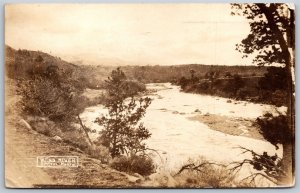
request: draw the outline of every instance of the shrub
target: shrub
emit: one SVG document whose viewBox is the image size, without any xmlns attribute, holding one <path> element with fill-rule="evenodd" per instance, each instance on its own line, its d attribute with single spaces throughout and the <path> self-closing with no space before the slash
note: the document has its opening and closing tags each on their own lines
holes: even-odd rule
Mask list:
<svg viewBox="0 0 300 193">
<path fill-rule="evenodd" d="M 263 78 L 261 78 L 259 82 L 259 86 L 261 89 L 273 91 L 274 90 L 286 90 L 287 88 L 286 86 L 288 81 L 287 74 L 284 68 L 280 67 L 270 67 L 267 69 L 267 73 L 265 73 Z"/>
<path fill-rule="evenodd" d="M 208 82 L 204 82 L 200 84 L 199 85 L 197 91 L 199 92 L 206 91 L 210 88 L 210 84 Z"/>
<path fill-rule="evenodd" d="M 150 175 L 150 174 L 155 172 L 155 167 L 152 159 L 149 157 L 145 155 L 133 155 L 129 157 L 123 156 L 119 156 L 114 158 L 110 164 L 111 167 L 117 170 L 130 173 L 137 173 L 144 176 Z"/>
<path fill-rule="evenodd" d="M 108 148 L 105 147 L 101 145 L 96 145 L 98 146 L 90 146 L 87 148 L 86 148 L 85 152 L 89 154 L 92 158 L 98 159 L 103 163 L 107 163 L 105 164 L 109 163 L 109 162 L 111 158 Z"/>
<path fill-rule="evenodd" d="M 128 155 L 136 154 L 139 152 L 143 152 L 146 148 L 146 144 L 142 142 L 149 138 L 151 134 L 144 126 L 140 121 L 145 114 L 147 109 L 151 102 L 151 99 L 147 97 L 143 98 L 136 99 L 133 95 L 132 89 L 130 89 L 128 85 L 124 87 L 128 82 L 125 74 L 119 68 L 112 71 L 111 75 L 106 82 L 107 94 L 107 98 L 105 106 L 108 110 L 108 115 L 102 115 L 94 121 L 105 128 L 100 132 L 100 137 L 102 141 L 102 145 L 108 147 L 112 157 L 120 156 L 126 153 Z"/>
<path fill-rule="evenodd" d="M 288 96 L 287 97 L 287 92 L 283 90 L 276 90 L 276 91 L 272 93 L 271 98 L 272 104 L 274 104 L 278 106 L 285 105 L 286 105 L 286 100 Z"/>
<path fill-rule="evenodd" d="M 129 159 L 125 156 L 120 156 L 113 158 L 113 159 L 110 164 L 111 167 L 119 171 L 130 172 L 130 163 Z"/>
<path fill-rule="evenodd" d="M 283 175 L 284 177 L 284 173 L 282 169 L 282 161 L 280 157 L 279 158 L 277 154 L 273 155 L 268 155 L 267 151 L 262 154 L 257 153 L 252 150 L 243 147 L 239 147 L 243 152 L 244 153 L 248 153 L 252 155 L 252 160 L 250 159 L 244 159 L 243 161 L 230 163 L 235 165 L 231 168 L 232 172 L 239 172 L 244 165 L 250 166 L 251 165 L 255 171 L 251 172 L 252 173 L 248 176 L 241 180 L 241 182 L 253 182 L 255 186 L 256 181 L 257 182 L 261 182 L 266 180 L 274 184 L 274 185 L 278 185 L 278 181 Z"/>
<path fill-rule="evenodd" d="M 182 167 L 181 169 L 174 177 L 177 183 L 176 185 L 179 187 L 187 187 L 191 188 L 196 187 L 212 187 L 216 188 L 225 187 L 232 187 L 236 186 L 236 182 L 234 181 L 234 177 L 226 167 L 222 165 L 211 163 L 202 158 L 200 160 L 192 161 L 194 160 L 189 160 L 187 164 Z"/>
<path fill-rule="evenodd" d="M 184 77 L 181 77 L 179 81 L 179 86 L 180 84 L 181 89 L 185 89 L 185 87 L 189 82 L 189 80 L 183 76 Z"/>
<path fill-rule="evenodd" d="M 260 131 L 264 138 L 278 148 L 278 144 L 289 143 L 291 143 L 293 134 L 290 131 L 288 124 L 288 117 L 285 115 L 273 116 L 272 114 L 268 113 L 261 117 L 260 117 L 256 119 L 256 123 L 258 124 Z"/>
<path fill-rule="evenodd" d="M 241 100 L 245 100 L 247 96 L 248 97 L 251 96 L 251 93 L 248 88 L 242 88 L 237 90 L 236 98 Z"/>
<path fill-rule="evenodd" d="M 225 89 L 226 92 L 233 94 L 233 96 L 236 96 L 237 91 L 245 86 L 245 82 L 240 75 L 236 74 L 234 74 L 232 79 L 229 79 L 224 89 Z"/>
<path fill-rule="evenodd" d="M 44 60 L 42 56 L 40 55 L 39 54 L 35 60 L 37 62 L 43 62 Z"/>
<path fill-rule="evenodd" d="M 41 117 L 33 117 L 29 116 L 28 115 L 27 120 L 34 130 L 38 132 L 39 133 L 43 134 L 47 136 L 53 137 L 57 135 L 58 136 L 62 135 L 60 130 L 54 122 L 49 120 L 49 119 Z"/>
<path fill-rule="evenodd" d="M 90 144 L 84 135 L 81 130 L 75 129 L 74 128 L 72 129 L 64 130 L 64 131 L 61 136 L 62 139 L 69 144 L 82 150 L 84 150 L 88 148 Z"/>
<path fill-rule="evenodd" d="M 30 80 L 26 80 L 19 82 L 17 92 L 22 96 L 22 100 L 20 101 L 22 109 L 25 114 L 41 116 L 46 117 L 55 122 L 72 121 L 75 117 L 74 115 L 78 114 L 83 110 L 78 108 L 78 101 L 80 101 L 79 96 L 75 89 L 72 85 L 65 83 L 59 83 L 46 77 L 38 76 Z"/>
<path fill-rule="evenodd" d="M 145 84 L 144 84 L 140 82 L 129 80 L 122 82 L 122 87 L 126 89 L 128 93 L 128 96 L 136 95 L 139 92 L 145 91 L 146 89 L 146 88 Z"/>
</svg>

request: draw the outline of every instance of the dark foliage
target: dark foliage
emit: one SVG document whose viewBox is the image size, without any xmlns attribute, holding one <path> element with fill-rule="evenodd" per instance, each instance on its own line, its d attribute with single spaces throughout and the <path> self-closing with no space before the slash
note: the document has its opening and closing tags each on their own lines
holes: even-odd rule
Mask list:
<svg viewBox="0 0 300 193">
<path fill-rule="evenodd" d="M 240 75 L 236 74 L 232 77 L 234 78 L 230 78 L 227 83 L 225 87 L 225 91 L 227 91 L 227 92 L 232 94 L 232 95 L 237 97 L 235 98 L 240 98 L 236 96 L 238 95 L 237 94 L 238 90 L 245 86 L 245 82 L 241 77 Z"/>
<path fill-rule="evenodd" d="M 286 91 L 287 89 L 286 84 L 287 86 L 287 75 L 285 69 L 280 67 L 270 67 L 267 69 L 267 73 L 265 73 L 264 78 L 263 76 L 259 82 L 259 85 L 261 89 L 274 91 L 275 90 L 282 90 Z"/>
<path fill-rule="evenodd" d="M 285 183 L 292 184 L 294 176 L 293 175 L 294 171 L 295 155 L 294 150 L 290 147 L 295 145 L 295 141 L 294 134 L 295 130 L 294 115 L 294 97 L 292 93 L 294 92 L 294 85 L 292 79 L 291 67 L 295 67 L 294 57 L 295 43 L 295 10 L 286 3 L 250 3 L 248 4 L 232 4 L 232 15 L 242 15 L 247 18 L 250 25 L 250 33 L 241 43 L 236 45 L 238 51 L 245 54 L 244 57 L 246 57 L 250 54 L 255 54 L 255 58 L 253 62 L 259 65 L 271 65 L 275 63 L 279 63 L 283 65 L 284 69 L 281 74 L 280 69 L 273 70 L 276 68 L 271 69 L 260 83 L 265 90 L 260 96 L 263 96 L 263 100 L 267 98 L 271 90 L 275 88 L 277 93 L 269 96 L 276 98 L 271 102 L 282 100 L 287 107 L 287 117 L 281 116 L 270 118 L 259 119 L 258 123 L 261 127 L 262 132 L 265 138 L 275 145 L 280 142 L 282 142 L 283 148 L 283 156 L 282 160 L 283 168 L 287 174 L 285 179 L 282 178 L 282 182 Z M 284 87 L 287 90 L 286 95 L 281 91 L 285 91 Z"/>
<path fill-rule="evenodd" d="M 57 66 L 49 66 L 43 71 L 33 71 L 27 79 L 18 79 L 17 93 L 21 95 L 20 105 L 24 114 L 30 116 L 43 117 L 44 119 L 52 121 L 64 132 L 72 128 L 75 133 L 74 123 L 79 123 L 82 129 L 83 135 L 91 145 L 92 143 L 87 132 L 91 132 L 91 130 L 83 125 L 79 115 L 87 107 L 87 99 L 82 95 L 83 88 L 77 85 L 76 83 L 67 73 L 62 76 L 60 70 Z M 41 129 L 47 132 L 43 134 L 52 133 L 49 128 Z M 56 135 L 61 136 L 64 134 L 56 132 Z M 65 138 L 66 141 L 73 143 L 72 141 Z"/>
<path fill-rule="evenodd" d="M 268 113 L 261 117 L 260 117 L 256 119 L 256 123 L 258 124 L 260 131 L 264 138 L 274 145 L 278 148 L 278 144 L 282 144 L 291 143 L 292 139 L 292 134 L 288 128 L 288 117 L 284 115 L 274 116 L 272 114 Z"/>
<path fill-rule="evenodd" d="M 37 73 L 32 75 L 30 79 L 18 81 L 18 85 L 17 92 L 22 96 L 21 105 L 23 111 L 27 114 L 40 116 L 49 118 L 51 120 L 57 122 L 64 122 L 73 121 L 75 116 L 81 112 L 84 108 L 77 102 L 81 100 L 80 92 L 77 88 L 73 86 L 72 81 L 67 79 L 67 77 L 61 82 L 62 78 L 58 74 L 58 68 L 47 68 L 46 72 L 41 74 Z"/>
<path fill-rule="evenodd" d="M 193 76 L 193 81 L 191 78 L 181 77 L 176 83 L 181 87 L 182 91 L 202 94 L 206 94 L 232 98 L 239 100 L 247 100 L 247 101 L 271 104 L 278 106 L 287 106 L 287 89 L 286 85 L 287 77 L 285 72 L 283 68 L 279 67 L 268 67 L 266 73 L 262 76 L 258 76 L 254 75 L 246 77 L 243 77 L 239 74 L 234 74 L 232 75 L 228 72 L 223 73 L 217 72 L 210 72 L 206 73 L 204 77 L 201 78 Z"/>
<path fill-rule="evenodd" d="M 261 3 L 253 4 L 232 4 L 232 8 L 233 10 L 232 15 L 241 15 L 245 16 L 248 20 L 250 24 L 251 29 L 251 33 L 243 40 L 242 40 L 241 44 L 237 44 L 237 50 L 245 54 L 244 57 L 247 57 L 248 54 L 258 53 L 253 61 L 259 65 L 277 63 L 283 63 L 289 65 L 290 61 L 290 55 L 287 47 L 292 47 L 293 41 L 291 38 L 293 36 L 294 30 L 293 26 L 294 24 L 289 15 L 292 10 L 289 9 L 287 4 L 272 3 L 268 4 Z M 287 35 L 289 41 L 285 41 L 285 35 Z"/>
<path fill-rule="evenodd" d="M 231 163 L 232 167 L 230 169 L 231 172 L 235 173 L 239 172 L 244 165 L 250 165 L 257 171 L 241 180 L 243 181 L 247 181 L 248 179 L 250 184 L 251 183 L 259 176 L 263 177 L 268 180 L 276 184 L 278 184 L 278 180 L 279 181 L 281 176 L 285 175 L 285 172 L 283 171 L 282 164 L 282 159 L 279 158 L 276 154 L 272 156 L 267 153 L 268 152 L 263 152 L 263 154 L 259 154 L 255 152 L 254 151 L 243 147 L 239 147 L 243 152 L 241 153 L 251 153 L 252 155 L 252 159 L 244 159 L 243 161 L 239 162 L 235 162 Z"/>
<path fill-rule="evenodd" d="M 112 71 L 111 76 L 107 79 L 106 85 L 108 97 L 105 105 L 108 110 L 108 116 L 102 116 L 96 119 L 97 123 L 104 126 L 104 129 L 100 132 L 102 144 L 107 147 L 108 147 L 112 157 L 115 157 L 126 153 L 128 155 L 134 155 L 139 152 L 143 152 L 146 148 L 143 141 L 151 136 L 149 132 L 143 125 L 139 120 L 145 115 L 147 107 L 150 105 L 151 101 L 149 97 L 136 99 L 133 94 L 137 92 L 131 88 L 127 81 L 125 74 L 119 69 Z"/>
<path fill-rule="evenodd" d="M 189 82 L 189 79 L 188 79 L 183 76 L 183 78 L 182 76 L 179 80 L 179 84 L 182 89 L 186 89 L 185 88 Z"/>
<path fill-rule="evenodd" d="M 117 170 L 125 172 L 134 174 L 135 173 L 145 176 L 149 175 L 155 172 L 155 167 L 153 162 L 152 159 L 145 155 L 133 155 L 129 157 L 123 156 L 119 156 L 114 158 L 112 162 L 110 164 L 111 167 Z"/>
</svg>

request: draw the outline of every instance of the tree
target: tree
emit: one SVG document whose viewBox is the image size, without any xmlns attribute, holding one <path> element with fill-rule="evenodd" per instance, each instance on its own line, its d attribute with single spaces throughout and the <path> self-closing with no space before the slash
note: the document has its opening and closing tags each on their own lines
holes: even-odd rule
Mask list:
<svg viewBox="0 0 300 193">
<path fill-rule="evenodd" d="M 256 54 L 255 58 L 253 62 L 259 65 L 271 65 L 275 63 L 279 63 L 284 65 L 287 81 L 288 96 L 286 100 L 286 104 L 288 108 L 287 117 L 288 115 L 288 133 L 292 134 L 291 139 L 293 140 L 283 143 L 283 156 L 282 160 L 283 168 L 286 174 L 280 181 L 286 185 L 287 183 L 292 184 L 294 173 L 295 159 L 294 148 L 295 144 L 294 115 L 294 107 L 293 86 L 291 68 L 294 67 L 295 30 L 294 17 L 294 10 L 286 4 L 276 4 L 272 3 L 268 4 L 263 4 L 259 3 L 257 4 L 232 4 L 232 15 L 243 15 L 248 19 L 251 30 L 249 35 L 237 45 L 237 50 L 243 53 L 245 58 L 250 54 Z"/>
<path fill-rule="evenodd" d="M 43 57 L 40 55 L 39 54 L 35 60 L 36 62 L 40 62 L 39 63 L 44 61 Z"/>
<path fill-rule="evenodd" d="M 216 83 L 218 79 L 220 74 L 219 71 L 210 71 L 205 74 L 205 78 L 209 79 L 210 83 L 210 90 L 213 90 L 213 88 Z"/>
<path fill-rule="evenodd" d="M 284 68 L 278 67 L 270 67 L 267 69 L 267 73 L 265 73 L 264 77 L 261 78 L 258 83 L 260 89 L 275 91 L 276 90 L 284 90 L 288 92 L 286 87 L 287 83 L 287 79 L 286 74 Z"/>
<path fill-rule="evenodd" d="M 194 71 L 196 70 L 190 69 L 191 79 L 192 80 L 193 80 L 196 72 Z"/>
<path fill-rule="evenodd" d="M 289 138 L 292 136 L 289 132 L 290 131 L 287 127 L 287 123 L 288 121 L 287 117 L 281 114 L 278 116 L 274 116 L 270 113 L 266 113 L 263 117 L 259 117 L 255 120 L 258 125 L 260 130 L 260 132 L 264 137 L 264 138 L 268 139 L 271 144 L 273 144 L 278 150 L 278 144 L 283 143 L 287 143 L 293 139 Z"/>
<path fill-rule="evenodd" d="M 289 90 L 287 88 L 287 78 L 285 69 L 281 67 L 270 67 L 267 69 L 267 73 L 264 74 L 264 77 L 260 78 L 257 87 L 259 90 L 259 96 L 261 100 L 270 102 L 272 104 L 278 106 L 286 105 L 286 103 L 285 99 L 287 98 Z"/>
<path fill-rule="evenodd" d="M 128 155 L 134 155 L 145 150 L 146 146 L 143 141 L 151 136 L 150 132 L 144 127 L 143 123 L 140 122 L 140 119 L 145 115 L 147 107 L 151 104 L 151 99 L 147 97 L 143 98 L 136 99 L 133 94 L 130 90 L 129 85 L 131 84 L 127 84 L 127 79 L 124 73 L 119 68 L 112 71 L 111 75 L 106 82 L 106 86 L 108 97 L 105 107 L 108 109 L 108 114 L 100 117 L 95 120 L 99 125 L 103 125 L 104 129 L 100 133 L 101 137 L 99 138 L 103 145 L 108 147 L 112 157 L 115 157 L 126 153 Z"/>
<path fill-rule="evenodd" d="M 231 78 L 232 77 L 231 73 L 227 71 L 225 74 L 225 78 Z"/>
<path fill-rule="evenodd" d="M 226 83 L 225 89 L 226 91 L 232 94 L 232 96 L 238 97 L 237 93 L 239 90 L 240 89 L 245 86 L 245 82 L 240 75 L 236 74 L 234 74 L 232 78 L 228 80 L 227 85 Z"/>
<path fill-rule="evenodd" d="M 46 69 L 45 73 L 33 73 L 30 78 L 19 81 L 17 92 L 23 97 L 20 102 L 23 112 L 27 114 L 36 116 L 45 117 L 54 122 L 62 128 L 72 128 L 73 122 L 79 122 L 80 125 L 85 134 L 86 138 L 92 146 L 92 142 L 87 132 L 92 131 L 83 125 L 80 115 L 86 107 L 84 103 L 84 97 L 80 95 L 82 91 L 77 89 L 74 83 L 75 81 L 71 79 L 67 75 L 63 78 L 59 73 L 59 68 L 53 66 Z"/>
<path fill-rule="evenodd" d="M 179 81 L 179 85 L 180 85 L 182 90 L 184 90 L 187 85 L 188 85 L 189 81 L 188 79 L 183 76 L 182 76 Z"/>
</svg>

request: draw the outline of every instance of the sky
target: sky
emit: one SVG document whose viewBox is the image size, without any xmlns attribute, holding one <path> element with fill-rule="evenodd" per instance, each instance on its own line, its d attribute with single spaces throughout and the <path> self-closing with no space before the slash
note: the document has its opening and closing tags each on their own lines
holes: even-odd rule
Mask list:
<svg viewBox="0 0 300 193">
<path fill-rule="evenodd" d="M 231 9 L 229 4 L 184 4 L 179 4 L 10 4 L 5 6 L 5 44 L 17 49 L 39 50 L 61 58 L 65 60 L 76 64 L 95 65 L 166 65 L 189 64 L 228 65 L 252 65 L 251 57 L 242 59 L 242 54 L 235 50 L 235 46 L 250 33 L 250 25 L 243 16 L 230 16 Z"/>
</svg>

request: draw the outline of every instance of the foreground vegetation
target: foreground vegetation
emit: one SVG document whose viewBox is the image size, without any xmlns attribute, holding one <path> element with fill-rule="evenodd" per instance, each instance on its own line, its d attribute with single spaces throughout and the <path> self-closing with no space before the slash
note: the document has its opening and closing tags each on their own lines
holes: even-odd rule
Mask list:
<svg viewBox="0 0 300 193">
<path fill-rule="evenodd" d="M 119 69 L 113 70 L 107 80 L 106 75 L 97 81 L 93 78 L 88 79 L 85 73 L 80 75 L 79 71 L 85 69 L 87 73 L 89 68 L 79 67 L 43 53 L 23 50 L 17 51 L 7 47 L 7 76 L 17 84 L 17 94 L 21 96 L 19 104 L 22 116 L 32 129 L 54 140 L 58 143 L 65 142 L 84 154 L 96 159 L 114 169 L 136 176 L 142 180 L 144 186 L 193 187 L 229 187 L 256 186 L 254 178 L 261 176 L 276 184 L 285 173 L 282 170 L 281 159 L 275 155 L 257 154 L 251 150 L 245 150 L 253 155 L 252 160 L 245 160 L 240 163 L 235 163 L 237 168 L 249 165 L 258 173 L 247 180 L 234 182 L 235 177 L 230 168 L 203 160 L 198 160 L 183 166 L 184 170 L 159 175 L 159 170 L 147 153 L 149 151 L 144 142 L 152 135 L 139 121 L 144 115 L 151 102 L 149 98 L 136 97 L 138 93 L 146 89 L 143 82 L 160 82 L 171 81 L 180 85 L 184 91 L 218 95 L 240 99 L 266 102 L 267 98 L 273 90 L 277 90 L 270 103 L 283 106 L 282 97 L 286 96 L 286 90 L 283 86 L 287 80 L 283 78 L 281 68 L 263 68 L 262 72 L 255 67 L 244 67 L 248 69 L 239 75 L 228 72 L 223 73 L 211 70 L 216 68 L 239 71 L 242 67 L 206 67 L 199 65 L 193 65 L 169 67 L 125 67 L 124 72 Z M 274 117 L 270 115 L 263 117 L 256 120 L 264 137 L 275 145 L 285 143 L 291 139 L 291 134 L 286 132 L 280 133 L 281 129 L 287 127 L 286 116 Z M 96 141 L 91 140 L 90 134 L 96 131 L 86 127 L 81 119 L 80 115 L 86 107 L 102 103 L 109 111 L 108 116 L 99 117 L 96 122 L 105 127 L 100 136 Z M 86 88 L 104 88 L 107 92 L 92 101 L 83 95 Z M 175 78 L 178 73 L 185 74 L 187 78 L 182 78 L 177 82 Z M 205 74 L 199 69 L 209 69 Z M 259 99 L 251 98 L 258 93 Z M 106 81 L 102 80 L 105 76 Z"/>
<path fill-rule="evenodd" d="M 60 60 L 59 63 L 48 64 L 46 60 L 50 60 L 54 61 L 52 57 L 41 53 L 25 51 L 17 51 L 7 48 L 7 75 L 16 85 L 16 92 L 21 98 L 17 105 L 20 107 L 21 113 L 25 123 L 32 129 L 58 142 L 63 142 L 70 145 L 93 158 L 100 160 L 102 164 L 107 164 L 112 168 L 132 174 L 137 173 L 141 175 L 149 175 L 155 171 L 155 167 L 152 160 L 145 153 L 146 146 L 141 142 L 146 139 L 151 135 L 141 123 L 135 127 L 139 120 L 145 113 L 145 111 L 150 102 L 149 98 L 141 98 L 136 100 L 134 96 L 140 92 L 145 90 L 145 85 L 136 81 L 128 80 L 123 72 L 118 69 L 117 71 L 112 71 L 111 79 L 105 85 L 106 93 L 92 101 L 82 94 L 89 85 L 84 82 L 80 82 L 76 74 L 77 67 Z M 100 132 L 100 137 L 94 142 L 89 136 L 96 131 L 85 126 L 80 116 L 86 107 L 97 104 L 102 104 L 109 108 L 111 113 L 109 117 L 101 117 L 95 121 L 107 128 Z M 27 66 L 22 66 L 22 60 L 28 61 Z M 128 104 L 125 100 L 131 96 L 131 100 Z"/>
<path fill-rule="evenodd" d="M 247 57 L 250 55 L 255 55 L 253 62 L 261 66 L 268 65 L 272 65 L 275 63 L 279 63 L 283 65 L 282 73 L 281 76 L 277 76 L 276 79 L 283 79 L 281 87 L 286 87 L 287 93 L 286 97 L 282 98 L 287 109 L 287 113 L 286 124 L 282 127 L 280 129 L 285 136 L 289 136 L 290 141 L 282 141 L 283 149 L 282 168 L 285 174 L 279 181 L 283 184 L 293 186 L 295 182 L 295 111 L 295 102 L 294 91 L 295 84 L 293 78 L 293 69 L 295 69 L 295 8 L 290 6 L 287 4 L 274 3 L 266 4 L 261 4 L 232 4 L 232 10 L 231 15 L 237 15 L 245 17 L 249 23 L 250 28 L 250 32 L 240 43 L 236 44 L 236 50 L 243 54 L 243 57 Z M 272 84 L 272 81 L 267 83 Z"/>
</svg>

